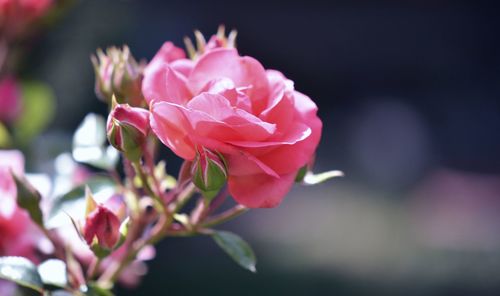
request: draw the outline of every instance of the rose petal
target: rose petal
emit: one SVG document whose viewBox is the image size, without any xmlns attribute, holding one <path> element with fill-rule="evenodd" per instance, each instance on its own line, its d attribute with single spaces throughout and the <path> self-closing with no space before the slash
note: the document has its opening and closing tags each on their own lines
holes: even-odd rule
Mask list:
<svg viewBox="0 0 500 296">
<path fill-rule="evenodd" d="M 275 132 L 275 125 L 270 123 L 264 122 L 257 117 L 243 110 L 232 107 L 227 99 L 217 94 L 202 93 L 190 101 L 187 105 L 186 116 L 191 123 L 198 135 L 209 137 L 222 141 L 238 140 L 257 141 L 263 141 Z"/>
<path fill-rule="evenodd" d="M 149 64 L 149 65 L 154 64 L 163 64 L 167 63 L 167 64 L 180 59 L 185 59 L 186 55 L 183 49 L 180 48 L 175 46 L 172 42 L 168 41 L 164 43 L 160 49 L 153 58 Z"/>
<path fill-rule="evenodd" d="M 297 111 L 295 120 L 302 120 L 306 125 L 310 127 L 311 131 L 309 136 L 293 145 L 283 145 L 273 150 L 269 153 L 264 155 L 259 155 L 259 159 L 274 170 L 280 174 L 296 171 L 301 167 L 310 162 L 319 143 L 322 129 L 322 121 L 317 117 L 316 112 L 312 105 L 307 102 L 309 98 L 305 96 L 295 96 L 296 100 L 296 105 L 301 104 L 304 108 Z"/>
<path fill-rule="evenodd" d="M 259 114 L 265 107 L 269 87 L 265 71 L 261 64 L 256 60 L 250 57 L 240 57 L 235 49 L 218 48 L 211 51 L 202 56 L 198 61 L 188 79 L 188 85 L 193 93 L 198 93 L 211 81 L 216 79 L 227 78 L 231 79 L 234 83 L 236 87 L 252 87 L 245 92 L 252 101 L 252 106 L 253 114 Z"/>
<path fill-rule="evenodd" d="M 237 202 L 249 208 L 270 208 L 278 206 L 291 188 L 294 182 L 296 173 L 292 173 L 277 178 L 264 174 L 259 174 L 247 176 L 229 176 L 228 181 L 228 188 L 230 193 Z"/>
<path fill-rule="evenodd" d="M 194 67 L 194 61 L 189 59 L 181 59 L 173 61 L 168 65 L 178 73 L 185 77 L 186 79 L 190 74 L 191 72 Z"/>
<path fill-rule="evenodd" d="M 153 102 L 150 108 L 151 112 L 150 121 L 151 127 L 153 131 L 164 144 L 180 157 L 184 159 L 190 160 L 194 158 L 195 154 L 194 146 L 188 136 L 192 131 L 192 129 L 189 122 L 181 110 L 177 106 L 170 103 L 159 101 L 161 102 Z"/>
<path fill-rule="evenodd" d="M 189 90 L 186 86 L 185 78 L 174 70 L 166 63 L 152 63 L 146 68 L 142 85 L 143 94 L 149 104 L 152 100 L 160 100 L 179 104 L 183 104 L 189 100 L 192 96 Z"/>
<path fill-rule="evenodd" d="M 264 147 L 267 148 L 276 146 L 287 145 L 292 145 L 304 140 L 311 135 L 312 131 L 310 127 L 302 123 L 299 122 L 292 124 L 286 134 L 279 139 L 274 140 L 270 141 L 259 141 L 261 142 L 253 141 L 227 141 L 231 144 L 239 147 L 252 148 L 260 148 Z"/>
<path fill-rule="evenodd" d="M 276 178 L 280 177 L 274 170 L 265 164 L 253 155 L 246 153 L 242 151 L 238 151 L 237 153 L 228 154 L 224 155 L 226 161 L 228 165 L 229 174 L 233 176 L 244 176 L 260 174 L 265 174 L 272 177 Z"/>
</svg>

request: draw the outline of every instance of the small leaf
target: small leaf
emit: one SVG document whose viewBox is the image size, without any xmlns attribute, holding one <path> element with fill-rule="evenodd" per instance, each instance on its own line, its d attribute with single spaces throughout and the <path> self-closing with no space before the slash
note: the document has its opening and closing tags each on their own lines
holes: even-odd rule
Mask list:
<svg viewBox="0 0 500 296">
<path fill-rule="evenodd" d="M 120 234 L 120 238 L 117 244 L 114 248 L 114 249 L 118 249 L 125 241 L 127 237 L 129 231 L 130 225 L 130 217 L 127 217 L 121 224 L 119 230 Z"/>
<path fill-rule="evenodd" d="M 66 287 L 68 283 L 67 272 L 66 264 L 62 261 L 57 259 L 49 259 L 38 266 L 38 271 L 41 277 L 42 281 L 45 285 L 56 286 L 54 287 L 62 288 Z"/>
<path fill-rule="evenodd" d="M 86 217 L 97 208 L 97 204 L 93 196 L 91 189 L 87 186 L 85 186 L 85 192 L 86 206 L 85 217 Z"/>
<path fill-rule="evenodd" d="M 106 132 L 105 119 L 101 116 L 94 114 L 88 114 L 84 119 L 77 129 L 73 137 L 73 158 L 78 162 L 89 164 L 98 168 L 105 169 L 111 169 L 115 167 L 119 158 L 119 152 L 112 147 L 106 145 L 107 141 Z"/>
<path fill-rule="evenodd" d="M 308 165 L 305 165 L 301 168 L 300 168 L 296 176 L 295 181 L 295 182 L 299 183 L 302 182 L 305 176 L 308 171 Z"/>
<path fill-rule="evenodd" d="M 250 270 L 252 272 L 256 272 L 256 258 L 254 253 L 248 243 L 241 238 L 235 234 L 230 232 L 224 231 L 217 231 L 212 234 L 212 237 L 217 244 L 235 261 L 241 266 L 246 269 Z"/>
<path fill-rule="evenodd" d="M 179 213 L 175 213 L 173 216 L 174 219 L 179 222 L 186 227 L 189 228 L 191 227 L 189 220 L 189 216 L 188 215 L 184 213 L 180 214 Z"/>
<path fill-rule="evenodd" d="M 0 278 L 10 281 L 14 282 L 21 286 L 30 288 L 39 292 L 43 294 L 43 283 L 40 275 L 38 272 L 36 266 L 32 262 L 25 258 L 21 257 L 0 257 Z"/>
<path fill-rule="evenodd" d="M 70 191 L 56 198 L 53 203 L 46 224 L 48 228 L 54 228 L 68 223 L 68 215 L 77 220 L 83 220 L 85 216 L 86 202 L 86 187 L 88 186 L 96 199 L 100 194 L 110 196 L 115 192 L 115 183 L 110 177 L 98 176 L 87 181 L 86 184 L 75 187 Z"/>
<path fill-rule="evenodd" d="M 0 146 L 1 148 L 5 148 L 9 146 L 11 143 L 11 137 L 9 132 L 5 126 L 4 124 L 0 123 Z"/>
<path fill-rule="evenodd" d="M 13 178 L 15 181 L 17 189 L 17 202 L 18 206 L 26 210 L 29 214 L 32 220 L 37 224 L 43 228 L 43 215 L 39 204 L 41 200 L 41 195 L 25 178 L 16 176 L 16 174 L 12 173 Z"/>
<path fill-rule="evenodd" d="M 324 173 L 315 174 L 311 172 L 306 173 L 306 174 L 303 179 L 303 184 L 308 185 L 314 185 L 322 183 L 332 178 L 345 176 L 343 172 L 338 170 L 331 170 L 333 171 L 322 172 Z"/>
</svg>

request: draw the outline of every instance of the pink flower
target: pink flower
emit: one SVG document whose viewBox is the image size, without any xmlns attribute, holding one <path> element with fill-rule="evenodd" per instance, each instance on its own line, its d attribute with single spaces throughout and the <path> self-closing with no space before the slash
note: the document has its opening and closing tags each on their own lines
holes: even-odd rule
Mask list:
<svg viewBox="0 0 500 296">
<path fill-rule="evenodd" d="M 41 234 L 34 223 L 30 219 L 28 213 L 22 209 L 18 208 L 16 201 L 17 192 L 15 183 L 10 172 L 20 175 L 24 174 L 24 159 L 21 153 L 17 151 L 12 151 L 0 150 L 0 244 L 0 256 L 23 256 L 36 261 L 36 247 Z"/>
<path fill-rule="evenodd" d="M 13 121 L 19 116 L 21 109 L 21 91 L 19 86 L 16 80 L 12 77 L 4 77 L 0 82 L 0 122 L 8 123 Z"/>
<path fill-rule="evenodd" d="M 15 35 L 24 31 L 29 24 L 37 20 L 41 17 L 44 16 L 53 4 L 53 0 L 0 0 L 0 31 L 4 31 L 8 35 Z"/>
<path fill-rule="evenodd" d="M 162 142 L 182 158 L 193 161 L 198 148 L 203 147 L 218 152 L 226 159 L 228 170 L 228 189 L 236 201 L 248 207 L 256 208 L 277 206 L 292 186 L 298 170 L 311 160 L 321 136 L 322 122 L 317 116 L 317 108 L 310 98 L 294 89 L 293 82 L 276 70 L 266 70 L 255 58 L 239 55 L 236 49 L 215 47 L 193 60 L 186 59 L 179 49 L 167 42 L 160 50 L 146 68 L 143 83 L 143 94 L 150 105 L 152 130 Z"/>
</svg>

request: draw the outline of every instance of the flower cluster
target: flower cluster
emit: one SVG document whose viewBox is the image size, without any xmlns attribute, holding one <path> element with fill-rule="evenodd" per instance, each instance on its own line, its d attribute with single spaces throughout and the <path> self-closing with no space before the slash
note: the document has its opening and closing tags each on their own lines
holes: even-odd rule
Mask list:
<svg viewBox="0 0 500 296">
<path fill-rule="evenodd" d="M 16 151 L 0 151 L 0 256 L 20 256 L 24 257 L 0 257 L 0 276 L 43 293 L 54 290 L 64 290 L 73 295 L 99 295 L 103 291 L 111 290 L 117 282 L 130 286 L 135 285 L 147 270 L 143 262 L 154 257 L 154 244 L 167 237 L 202 235 L 209 236 L 241 266 L 255 272 L 255 257 L 249 245 L 234 233 L 216 230 L 216 226 L 232 219 L 252 208 L 270 208 L 279 205 L 295 182 L 316 183 L 310 170 L 322 132 L 322 123 L 317 114 L 317 107 L 309 97 L 295 90 L 293 82 L 277 70 L 266 70 L 256 58 L 240 55 L 235 46 L 236 31 L 232 31 L 227 37 L 222 26 L 207 42 L 200 32 L 195 32 L 196 46 L 186 38 L 186 52 L 167 41 L 149 63 L 139 63 L 132 55 L 128 47 L 99 50 L 92 60 L 96 76 L 95 85 L 96 95 L 110 107 L 107 121 L 95 114 L 87 116 L 74 135 L 73 159 L 68 153 L 56 158 L 56 175 L 49 184 L 50 190 L 45 190 L 23 172 L 22 155 Z M 7 79 L 0 83 L 0 91 L 6 99 L 7 109 L 18 110 L 14 102 L 20 93 L 14 81 Z M 184 161 L 176 177 L 168 173 L 159 152 L 169 149 Z M 14 269 L 21 270 L 31 278 L 27 285 L 27 280 L 7 271 Z M 233 197 L 232 207 L 224 211 L 218 210 L 229 196 Z M 46 270 L 61 275 L 62 280 L 55 282 L 45 275 Z M 0 114 L 0 120 L 8 122 L 16 113 Z M 118 168 L 119 157 L 123 161 Z"/>
</svg>

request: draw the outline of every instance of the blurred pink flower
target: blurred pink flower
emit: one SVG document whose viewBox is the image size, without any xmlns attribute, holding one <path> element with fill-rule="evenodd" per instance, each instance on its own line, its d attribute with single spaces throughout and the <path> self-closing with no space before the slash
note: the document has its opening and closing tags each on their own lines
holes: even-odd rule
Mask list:
<svg viewBox="0 0 500 296">
<path fill-rule="evenodd" d="M 21 109 L 22 104 L 21 99 L 21 92 L 20 87 L 17 82 L 13 77 L 6 77 L 0 80 L 0 122 L 8 123 L 13 121 L 19 116 Z"/>
<path fill-rule="evenodd" d="M 184 52 L 169 42 L 165 43 L 146 68 L 143 83 L 143 94 L 150 105 L 152 129 L 162 142 L 182 158 L 192 161 L 198 148 L 203 147 L 222 154 L 228 165 L 228 185 L 229 191 L 236 201 L 248 207 L 256 208 L 277 206 L 290 189 L 300 168 L 309 163 L 312 158 L 320 139 L 323 122 L 317 117 L 317 107 L 310 98 L 294 89 L 293 82 L 276 70 L 266 70 L 255 58 L 239 55 L 236 49 L 219 47 L 214 39 L 210 48 L 194 60 L 186 59 Z"/>
<path fill-rule="evenodd" d="M 0 30 L 7 36 L 15 36 L 26 30 L 27 26 L 41 17 L 45 15 L 53 3 L 53 0 L 0 0 Z"/>
<path fill-rule="evenodd" d="M 0 150 L 0 250 L 0 256 L 22 256 L 36 262 L 37 260 L 36 252 L 37 246 L 40 241 L 41 234 L 37 227 L 30 219 L 28 213 L 17 207 L 16 198 L 17 193 L 16 186 L 10 172 L 21 175 L 24 173 L 24 159 L 21 153 L 17 151 L 12 151 Z"/>
<path fill-rule="evenodd" d="M 422 243 L 437 248 L 464 250 L 498 250 L 500 246 L 500 238 L 498 231 L 500 224 L 500 176 L 481 174 L 445 169 L 439 169 L 431 174 L 422 181 L 413 194 L 411 204 L 413 223 L 417 236 Z"/>
</svg>

